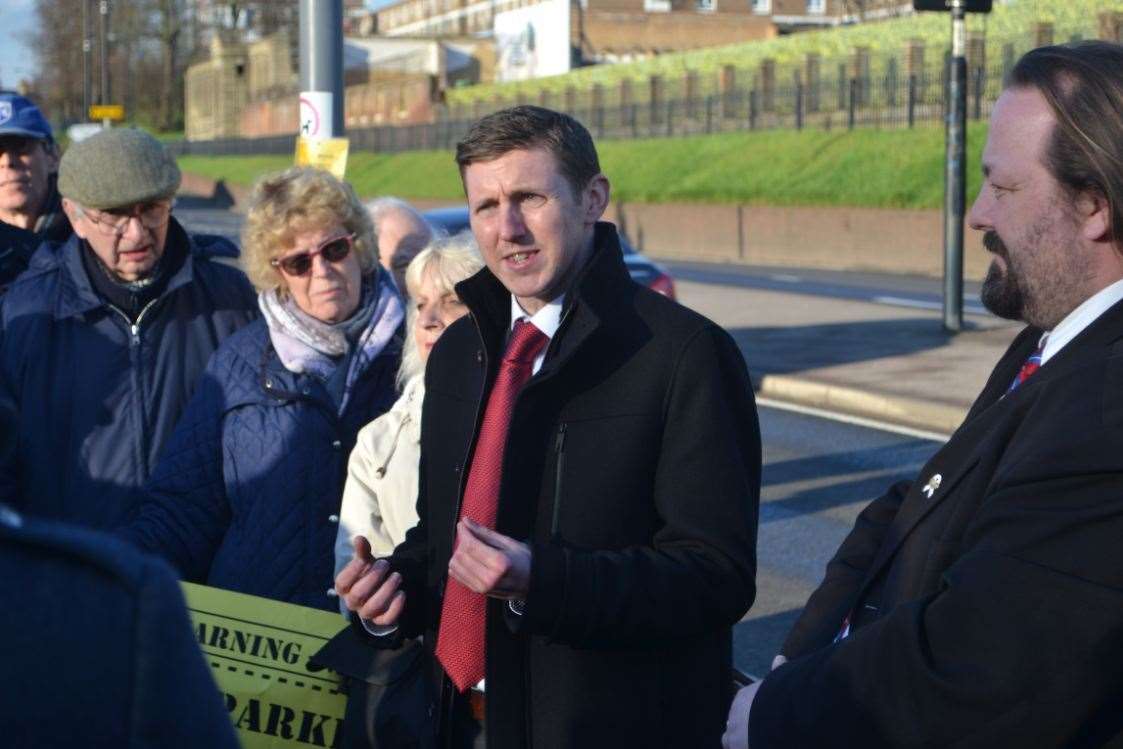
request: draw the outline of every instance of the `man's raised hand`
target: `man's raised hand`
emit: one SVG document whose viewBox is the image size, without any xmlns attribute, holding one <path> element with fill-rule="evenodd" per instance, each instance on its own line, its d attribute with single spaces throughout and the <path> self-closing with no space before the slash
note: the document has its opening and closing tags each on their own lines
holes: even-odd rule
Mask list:
<svg viewBox="0 0 1123 749">
<path fill-rule="evenodd" d="M 405 592 L 400 590 L 401 576 L 396 572 L 390 572 L 389 564 L 385 559 L 374 560 L 370 545 L 365 537 L 357 536 L 353 539 L 354 557 L 335 579 L 335 590 L 350 610 L 365 620 L 377 626 L 396 626 L 405 606 Z"/>
<path fill-rule="evenodd" d="M 528 545 L 480 525 L 467 518 L 462 518 L 457 526 L 456 548 L 449 562 L 449 574 L 468 589 L 494 598 L 525 600 L 529 589 L 531 561 L 531 551 Z"/>
</svg>

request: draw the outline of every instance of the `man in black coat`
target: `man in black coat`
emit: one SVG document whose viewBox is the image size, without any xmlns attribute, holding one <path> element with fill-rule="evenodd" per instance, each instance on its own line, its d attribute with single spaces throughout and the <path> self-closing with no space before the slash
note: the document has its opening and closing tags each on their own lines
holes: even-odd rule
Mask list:
<svg viewBox="0 0 1123 749">
<path fill-rule="evenodd" d="M 336 588 L 366 628 L 387 644 L 421 633 L 435 650 L 442 746 L 535 747 L 717 747 L 731 693 L 731 629 L 753 602 L 760 463 L 759 433 L 751 385 L 742 356 L 729 336 L 714 323 L 630 281 L 613 225 L 599 222 L 610 190 L 588 131 L 568 116 L 535 107 L 515 107 L 480 120 L 457 148 L 473 229 L 488 268 L 456 287 L 471 313 L 444 332 L 428 363 L 422 425 L 419 524 L 389 559 L 373 561 L 364 542 L 357 543 L 356 560 L 337 577 Z M 523 361 L 528 379 L 507 411 L 509 430 L 500 447 L 494 529 L 469 517 L 495 416 L 524 319 L 549 340 Z M 457 586 L 487 601 L 474 618 L 452 608 Z M 484 652 L 471 651 L 458 636 L 475 627 Z M 476 657 L 484 659 L 467 683 L 457 663 Z"/>
<path fill-rule="evenodd" d="M 1123 46 L 1093 43 L 1033 50 L 1019 61 L 994 110 L 983 160 L 984 184 L 968 218 L 995 256 L 981 291 L 984 303 L 997 314 L 1029 323 L 1004 355 L 960 428 L 911 483 L 898 484 L 864 510 L 785 642 L 772 674 L 739 694 L 731 713 L 726 747 L 894 746 L 899 747 L 1090 747 L 1123 741 L 1123 324 L 1123 68 Z"/>
</svg>

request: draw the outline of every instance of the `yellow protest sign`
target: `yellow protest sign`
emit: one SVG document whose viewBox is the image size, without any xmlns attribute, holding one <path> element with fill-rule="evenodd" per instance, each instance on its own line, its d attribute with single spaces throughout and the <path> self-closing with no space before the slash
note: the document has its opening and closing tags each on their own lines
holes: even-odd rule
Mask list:
<svg viewBox="0 0 1123 749">
<path fill-rule="evenodd" d="M 299 166 L 313 166 L 325 169 L 342 181 L 346 170 L 349 148 L 349 140 L 345 138 L 310 138 L 298 136 L 296 140 L 295 159 L 295 164 Z"/>
<path fill-rule="evenodd" d="M 107 120 L 120 121 L 124 119 L 125 115 L 125 111 L 123 105 L 117 104 L 101 104 L 99 105 L 90 105 L 88 114 L 91 120 Z"/>
<path fill-rule="evenodd" d="M 309 671 L 308 659 L 347 624 L 340 615 L 328 612 L 204 586 L 182 583 L 196 638 L 224 696 L 229 713 L 245 749 L 278 749 L 292 747 L 339 747 L 346 697 L 339 690 L 340 678 L 331 671 Z"/>
</svg>

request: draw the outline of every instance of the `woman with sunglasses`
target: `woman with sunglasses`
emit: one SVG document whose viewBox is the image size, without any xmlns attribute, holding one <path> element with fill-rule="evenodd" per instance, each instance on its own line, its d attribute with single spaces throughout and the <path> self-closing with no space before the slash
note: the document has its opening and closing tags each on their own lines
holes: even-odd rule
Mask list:
<svg viewBox="0 0 1123 749">
<path fill-rule="evenodd" d="M 152 477 L 138 519 L 124 532 L 141 546 L 170 560 L 186 580 L 332 611 L 333 548 L 348 457 L 360 428 L 387 410 L 396 398 L 395 378 L 402 352 L 404 306 L 388 274 L 378 269 L 376 240 L 370 217 L 349 186 L 319 169 L 296 167 L 260 180 L 254 189 L 243 230 L 243 266 L 258 291 L 263 318 L 225 341 L 212 359 Z"/>
</svg>

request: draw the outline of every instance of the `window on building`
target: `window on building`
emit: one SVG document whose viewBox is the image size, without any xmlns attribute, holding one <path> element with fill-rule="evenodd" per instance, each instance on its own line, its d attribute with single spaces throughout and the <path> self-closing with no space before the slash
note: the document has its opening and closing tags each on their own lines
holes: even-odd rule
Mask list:
<svg viewBox="0 0 1123 749">
<path fill-rule="evenodd" d="M 807 0 L 807 13 L 812 14 L 824 14 L 826 10 L 826 0 Z"/>
<path fill-rule="evenodd" d="M 647 12 L 671 12 L 671 4 L 670 0 L 644 0 L 644 10 Z"/>
<path fill-rule="evenodd" d="M 715 0 L 695 0 L 695 8 L 699 11 L 713 11 L 715 8 Z"/>
<path fill-rule="evenodd" d="M 771 13 L 772 10 L 771 5 L 772 5 L 771 0 L 752 0 L 751 5 L 753 13 L 762 15 Z"/>
</svg>

